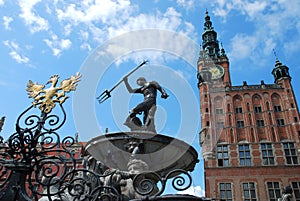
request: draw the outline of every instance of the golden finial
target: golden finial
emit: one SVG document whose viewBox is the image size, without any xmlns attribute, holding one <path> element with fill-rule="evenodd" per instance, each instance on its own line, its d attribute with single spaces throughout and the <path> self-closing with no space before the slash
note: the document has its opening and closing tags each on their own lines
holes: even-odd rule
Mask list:
<svg viewBox="0 0 300 201">
<path fill-rule="evenodd" d="M 54 75 L 50 77 L 50 78 L 46 84 L 52 83 L 51 84 L 50 88 L 44 89 L 46 85 L 35 83 L 29 79 L 29 84 L 28 82 L 26 91 L 27 90 L 29 97 L 34 99 L 35 100 L 31 103 L 35 106 L 39 105 L 39 109 L 43 112 L 46 113 L 50 113 L 55 106 L 57 102 L 61 104 L 63 104 L 68 97 L 64 94 L 71 91 L 75 91 L 77 86 L 77 84 L 80 80 L 81 76 L 79 72 L 74 76 L 73 74 L 69 79 L 63 80 L 60 84 L 60 86 L 56 86 L 58 81 L 59 77 L 58 75 Z"/>
</svg>

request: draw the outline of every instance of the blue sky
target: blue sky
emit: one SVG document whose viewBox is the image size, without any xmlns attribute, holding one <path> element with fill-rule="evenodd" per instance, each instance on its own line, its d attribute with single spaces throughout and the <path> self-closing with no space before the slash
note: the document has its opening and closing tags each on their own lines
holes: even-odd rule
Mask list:
<svg viewBox="0 0 300 201">
<path fill-rule="evenodd" d="M 149 1 L 145 0 L 51 1 L 27 0 L 12 1 L 0 0 L 0 40 L 1 60 L 0 75 L 1 105 L 0 116 L 7 116 L 1 135 L 7 138 L 14 130 L 14 126 L 17 116 L 32 102 L 27 97 L 25 89 L 29 79 L 44 84 L 52 74 L 59 74 L 62 80 L 82 70 L 87 66 L 89 61 L 102 46 L 125 34 L 146 29 L 152 29 L 168 31 L 180 34 L 196 44 L 200 45 L 206 7 L 209 12 L 215 29 L 218 33 L 218 39 L 222 42 L 230 61 L 231 78 L 234 85 L 241 85 L 244 80 L 251 84 L 259 84 L 261 79 L 268 83 L 273 83 L 271 72 L 276 60 L 271 49 L 275 48 L 280 61 L 289 67 L 296 97 L 298 101 L 300 97 L 299 77 L 300 69 L 298 57 L 300 50 L 300 2 L 296 0 L 289 1 L 285 0 L 274 1 L 264 0 L 205 0 L 201 1 L 191 0 L 161 0 Z M 159 131 L 180 138 L 180 126 L 193 128 L 192 139 L 187 140 L 199 150 L 197 133 L 200 129 L 200 125 L 195 126 L 199 117 L 198 110 L 198 96 L 196 73 L 196 63 L 191 64 L 185 59 L 169 52 L 148 49 L 127 53 L 111 60 L 111 65 L 107 65 L 98 79 L 89 103 L 95 113 L 91 114 L 96 120 L 99 125 L 99 132 L 96 128 L 94 133 L 79 132 L 80 140 L 85 141 L 100 134 L 107 127 L 112 131 L 123 130 L 122 121 L 126 116 L 129 109 L 142 99 L 138 96 L 131 97 L 127 94 L 123 84 L 113 93 L 114 98 L 99 106 L 94 97 L 106 88 L 110 88 L 126 73 L 144 59 L 149 59 L 150 63 L 131 77 L 129 81 L 133 86 L 135 78 L 141 75 L 148 76 L 150 80 L 155 79 L 163 85 L 171 95 L 167 100 L 158 100 L 159 108 L 157 114 Z M 66 126 L 60 130 L 65 135 L 74 135 L 78 128 L 78 122 L 85 124 L 86 120 L 76 120 L 74 109 L 80 107 L 84 110 L 86 105 L 75 105 L 72 95 L 65 105 L 68 115 Z M 197 167 L 197 171 L 193 174 L 195 182 L 194 187 L 199 194 L 204 187 L 203 181 L 202 162 Z M 184 103 L 180 97 L 187 93 L 191 94 L 191 106 L 182 110 Z M 183 118 L 195 119 L 190 125 L 181 125 Z M 192 60 L 199 56 L 190 49 L 185 49 L 185 54 L 191 54 Z M 126 104 L 118 113 L 115 108 L 120 104 Z M 88 72 L 99 72 L 96 66 Z M 79 97 L 83 94 L 75 92 L 75 96 Z M 124 96 L 126 101 L 121 101 Z"/>
</svg>

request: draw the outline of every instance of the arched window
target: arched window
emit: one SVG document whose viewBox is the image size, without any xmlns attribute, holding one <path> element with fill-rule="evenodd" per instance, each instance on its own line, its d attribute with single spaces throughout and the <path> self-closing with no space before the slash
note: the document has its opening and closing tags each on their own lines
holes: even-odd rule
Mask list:
<svg viewBox="0 0 300 201">
<path fill-rule="evenodd" d="M 254 96 L 253 94 L 252 100 L 254 108 L 254 112 L 257 113 L 261 113 L 262 111 L 262 103 L 261 105 L 262 100 L 261 96 L 257 94 L 255 94 Z"/>
<path fill-rule="evenodd" d="M 242 97 L 239 95 L 235 95 L 233 98 L 234 107 L 235 107 L 234 109 L 236 114 L 243 113 L 242 102 Z"/>
<path fill-rule="evenodd" d="M 268 101 L 266 103 L 267 111 L 270 111 L 270 105 Z"/>
<path fill-rule="evenodd" d="M 273 93 L 271 97 L 272 102 L 274 109 L 275 112 L 281 112 L 283 108 L 282 107 L 281 103 L 281 99 L 279 95 L 277 93 Z"/>
</svg>

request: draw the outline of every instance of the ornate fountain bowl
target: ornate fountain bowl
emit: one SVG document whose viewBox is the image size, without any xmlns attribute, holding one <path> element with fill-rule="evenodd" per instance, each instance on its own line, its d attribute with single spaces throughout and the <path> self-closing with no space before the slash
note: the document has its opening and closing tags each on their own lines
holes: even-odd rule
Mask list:
<svg viewBox="0 0 300 201">
<path fill-rule="evenodd" d="M 136 131 L 138 132 L 124 132 L 110 133 L 93 138 L 86 144 L 85 151 L 91 155 L 97 160 L 109 167 L 121 170 L 127 170 L 128 161 L 133 157 L 129 146 L 134 143 L 139 144 L 139 152 L 133 156 L 143 161 L 149 166 L 149 171 L 153 171 L 161 175 L 166 175 L 171 171 L 177 169 L 188 171 L 193 171 L 195 166 L 198 161 L 198 155 L 195 149 L 183 141 L 164 135 L 147 132 Z"/>
</svg>

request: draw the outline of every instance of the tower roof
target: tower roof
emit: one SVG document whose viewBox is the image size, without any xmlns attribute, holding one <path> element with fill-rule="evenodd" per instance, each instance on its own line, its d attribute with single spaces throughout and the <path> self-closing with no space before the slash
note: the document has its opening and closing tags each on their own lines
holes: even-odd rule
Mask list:
<svg viewBox="0 0 300 201">
<path fill-rule="evenodd" d="M 202 43 L 203 51 L 212 59 L 218 59 L 218 58 L 226 56 L 223 46 L 220 52 L 219 42 L 217 39 L 217 33 L 214 29 L 212 25 L 212 22 L 209 15 L 208 11 L 206 9 L 205 16 L 204 27 L 204 31 L 202 35 Z"/>
<path fill-rule="evenodd" d="M 272 73 L 274 77 L 275 81 L 273 82 L 277 83 L 278 80 L 281 80 L 281 78 L 288 78 L 290 80 L 291 78 L 289 72 L 289 68 L 285 65 L 282 64 L 279 60 L 275 51 L 273 49 L 274 53 L 275 57 L 276 57 L 275 64 L 274 69 L 273 67 Z"/>
<path fill-rule="evenodd" d="M 208 10 L 206 10 L 205 17 L 204 27 L 204 31 L 206 31 L 213 30 L 212 23 L 210 19 L 210 17 L 208 13 Z"/>
</svg>

